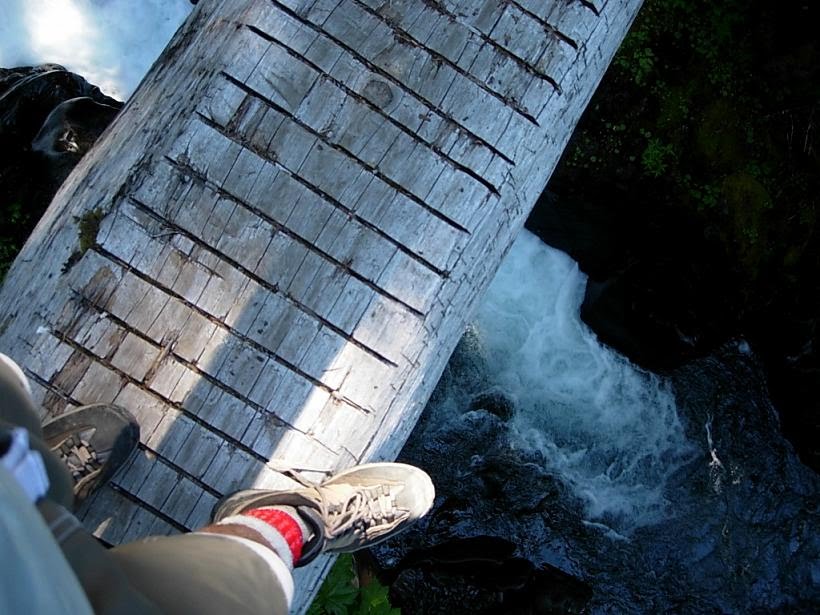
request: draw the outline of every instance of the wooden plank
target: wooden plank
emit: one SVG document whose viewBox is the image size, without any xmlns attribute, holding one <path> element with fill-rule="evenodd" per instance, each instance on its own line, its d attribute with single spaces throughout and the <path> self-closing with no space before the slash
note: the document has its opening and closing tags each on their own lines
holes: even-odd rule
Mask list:
<svg viewBox="0 0 820 615">
<path fill-rule="evenodd" d="M 130 520 L 129 524 L 119 542 L 126 543 L 135 541 L 146 535 L 166 535 L 179 532 L 179 528 L 172 526 L 161 519 L 150 510 L 144 507 L 140 506 Z"/>
<path fill-rule="evenodd" d="M 339 298 L 333 306 L 327 319 L 349 334 L 353 331 L 374 295 L 374 291 L 356 279 L 350 277 L 346 279 L 345 286 Z"/>
<path fill-rule="evenodd" d="M 212 512 L 218 498 L 206 492 L 202 492 L 194 505 L 193 509 L 186 519 L 184 525 L 189 528 L 195 529 L 207 525 L 210 521 Z"/>
<path fill-rule="evenodd" d="M 258 65 L 245 82 L 249 87 L 262 94 L 290 114 L 295 113 L 310 90 L 314 85 L 319 76 L 317 72 L 305 64 L 292 61 L 291 56 L 279 46 L 270 45 L 265 55 Z"/>
<path fill-rule="evenodd" d="M 300 168 L 309 152 L 316 143 L 316 139 L 308 130 L 293 122 L 283 122 L 277 130 L 269 147 L 269 151 L 276 152 L 275 160 L 288 169 L 296 171 Z"/>
<path fill-rule="evenodd" d="M 96 536 L 111 544 L 120 544 L 123 539 L 134 516 L 142 509 L 135 501 L 126 499 L 118 495 L 111 486 L 107 486 L 97 491 L 81 512 L 81 518 L 86 527 L 93 531 Z"/>
<path fill-rule="evenodd" d="M 92 362 L 80 381 L 71 393 L 73 399 L 81 404 L 102 403 L 111 403 L 118 395 L 125 383 L 119 375 L 97 362 Z"/>
<path fill-rule="evenodd" d="M 353 333 L 354 338 L 366 346 L 376 349 L 381 354 L 396 363 L 400 361 L 402 351 L 413 344 L 416 339 L 416 328 L 419 324 L 419 318 L 404 308 L 380 296 L 375 296 L 367 308 Z"/>
<path fill-rule="evenodd" d="M 352 429 L 365 433 L 372 430 L 378 418 L 372 413 L 368 413 L 341 400 L 328 396 L 326 403 L 314 413 L 301 415 L 296 426 L 306 430 L 308 434 L 315 434 L 320 436 L 336 446 L 343 446 L 352 459 L 358 459 L 366 445 L 364 441 L 351 442 L 346 433 Z"/>
<path fill-rule="evenodd" d="M 190 309 L 179 301 L 171 300 L 166 305 L 160 318 L 152 325 L 152 329 L 160 322 L 173 323 L 161 329 L 158 326 L 153 337 L 155 341 L 161 343 L 163 338 L 159 337 L 160 333 L 165 336 L 172 331 L 174 352 L 188 361 L 195 362 L 201 354 L 209 338 L 208 333 L 215 325 Z M 166 349 L 161 345 L 150 350 L 153 355 L 149 368 L 153 365 L 160 352 Z M 127 369 L 128 363 L 123 363 L 120 368 Z M 164 320 L 170 318 L 176 315 L 176 320 Z M 146 356 L 149 352 L 146 348 Z M 144 378 L 136 378 L 140 381 Z"/>
<path fill-rule="evenodd" d="M 345 224 L 339 231 L 333 239 L 333 243 L 328 247 L 328 251 L 341 266 L 342 270 L 352 270 L 360 274 L 360 279 L 374 283 L 378 280 L 387 260 L 399 250 L 395 245 L 379 236 L 363 225 L 355 224 Z"/>
<path fill-rule="evenodd" d="M 212 122 L 224 126 L 235 116 L 247 94 L 225 78 L 217 78 L 207 94 L 201 99 L 196 111 Z"/>
<path fill-rule="evenodd" d="M 167 457 L 169 461 L 173 463 L 174 467 L 181 469 L 188 475 L 198 479 L 202 479 L 210 466 L 220 453 L 224 440 L 221 435 L 210 430 L 196 422 L 178 418 L 175 425 L 180 423 L 184 426 L 179 428 L 181 434 L 184 434 L 184 438 L 179 446 L 175 446 Z M 210 487 L 206 481 L 202 481 Z"/>
<path fill-rule="evenodd" d="M 211 486 L 220 493 L 228 493 L 249 485 L 249 477 L 254 477 L 263 471 L 264 465 L 258 458 L 230 444 L 225 442 L 202 478 L 205 483 Z"/>
<path fill-rule="evenodd" d="M 338 324 L 328 319 L 331 309 L 340 296 L 348 277 L 342 269 L 334 266 L 324 259 L 320 264 L 309 285 L 303 290 L 302 294 L 296 297 L 298 301 L 326 321 L 338 326 Z"/>
<path fill-rule="evenodd" d="M 244 397 L 248 395 L 258 378 L 267 359 L 266 355 L 253 348 L 249 348 L 243 344 L 237 346 L 227 355 L 215 377 L 221 382 Z"/>
<path fill-rule="evenodd" d="M 167 405 L 160 399 L 151 395 L 137 385 L 129 383 L 122 390 L 114 401 L 118 405 L 128 409 L 135 417 L 140 425 L 141 441 L 145 442 L 150 439 L 165 415 L 168 411 Z"/>
<path fill-rule="evenodd" d="M 397 251 L 392 256 L 379 278 L 379 286 L 399 298 L 408 305 L 421 312 L 426 312 L 442 282 L 441 277 L 433 271 L 410 257 L 404 252 Z"/>
<path fill-rule="evenodd" d="M 195 389 L 190 389 L 182 404 L 184 408 L 188 409 L 200 419 L 219 431 L 238 441 L 242 439 L 248 427 L 258 412 L 243 401 L 221 388 L 200 382 Z M 202 402 L 192 409 L 194 396 L 202 396 Z"/>
<path fill-rule="evenodd" d="M 188 520 L 193 512 L 199 499 L 204 492 L 200 486 L 186 477 L 178 477 L 174 484 L 171 492 L 168 496 L 163 504 L 162 512 L 169 517 L 184 527 L 191 529 L 195 529 L 202 526 L 205 521 L 192 525 L 188 525 Z M 152 529 L 152 534 L 158 530 Z"/>
<path fill-rule="evenodd" d="M 537 22 L 530 32 L 503 32 L 498 37 L 495 31 L 508 13 L 503 13 L 489 33 L 463 22 L 460 16 L 438 3 L 419 5 L 408 0 L 398 2 L 382 0 L 359 0 L 360 4 L 367 6 L 373 13 L 379 15 L 401 36 L 405 36 L 463 70 L 490 91 L 502 98 L 511 100 L 527 111 L 521 104 L 524 93 L 532 82 L 540 82 L 544 88 L 545 94 L 553 88 L 549 75 L 539 73 L 534 64 L 536 59 L 510 45 L 510 40 L 528 42 L 536 54 L 544 47 L 541 43 L 546 28 Z M 526 24 L 531 21 L 526 13 L 517 10 L 513 15 L 516 25 L 522 21 Z"/>
<path fill-rule="evenodd" d="M 160 510 L 163 506 L 168 497 L 172 492 L 179 478 L 179 474 L 166 464 L 154 461 L 149 468 L 142 484 L 134 495 L 148 505 L 155 509 Z M 138 538 L 140 534 L 136 534 L 132 539 Z M 125 536 L 123 541 L 128 540 Z"/>
</svg>

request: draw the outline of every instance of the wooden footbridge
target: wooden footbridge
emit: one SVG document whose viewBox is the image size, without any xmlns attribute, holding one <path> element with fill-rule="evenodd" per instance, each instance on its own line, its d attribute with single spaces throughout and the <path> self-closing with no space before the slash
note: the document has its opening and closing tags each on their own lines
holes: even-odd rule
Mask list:
<svg viewBox="0 0 820 615">
<path fill-rule="evenodd" d="M 112 126 L 70 176 L 8 274 L 0 296 L 0 348 L 23 365 L 46 414 L 55 415 L 79 404 L 102 401 L 129 407 L 142 425 L 141 449 L 114 481 L 81 511 L 84 523 L 110 544 L 200 527 L 220 493 L 241 487 L 287 485 L 277 470 L 283 465 L 318 470 L 395 457 L 414 424 L 473 311 L 561 155 L 570 134 L 639 7 L 641 0 L 205 0 L 195 9 Z M 298 608 L 303 608 L 327 563 L 305 570 Z"/>
</svg>

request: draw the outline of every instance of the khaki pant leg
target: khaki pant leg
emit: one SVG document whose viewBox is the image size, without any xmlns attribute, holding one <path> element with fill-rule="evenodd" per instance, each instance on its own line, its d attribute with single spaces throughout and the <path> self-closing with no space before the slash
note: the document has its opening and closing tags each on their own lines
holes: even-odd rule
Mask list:
<svg viewBox="0 0 820 615">
<path fill-rule="evenodd" d="M 153 538 L 121 546 L 111 551 L 133 585 L 159 607 L 163 613 L 178 615 L 284 615 L 288 613 L 288 597 L 292 592 L 292 577 L 282 561 L 269 549 L 263 557 L 244 544 L 225 536 L 194 533 L 169 537 Z"/>
<path fill-rule="evenodd" d="M 14 427 L 24 427 L 29 431 L 30 449 L 39 451 L 43 459 L 50 483 L 50 487 L 46 497 L 69 509 L 73 508 L 74 497 L 73 492 L 73 480 L 69 471 L 56 455 L 54 455 L 44 442 L 40 420 L 34 403 L 9 365 L 0 360 L 0 427 L 7 429 Z"/>
<path fill-rule="evenodd" d="M 81 526 L 78 520 L 64 508 L 46 500 L 41 500 L 37 507 L 81 585 L 96 615 L 158 615 L 162 611 L 140 592 L 131 582 L 113 554 L 113 550 L 107 549 Z"/>
<path fill-rule="evenodd" d="M 0 465 L 0 550 L 3 560 L 0 578 L 0 614 L 34 614 L 69 613 L 73 615 L 92 615 L 91 607 L 74 573 L 65 559 L 43 519 L 20 488 L 15 478 Z"/>
</svg>

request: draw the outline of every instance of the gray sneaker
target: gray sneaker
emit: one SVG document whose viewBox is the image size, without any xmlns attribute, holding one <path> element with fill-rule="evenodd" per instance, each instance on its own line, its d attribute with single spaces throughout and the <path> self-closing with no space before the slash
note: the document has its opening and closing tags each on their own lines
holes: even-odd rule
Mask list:
<svg viewBox="0 0 820 615">
<path fill-rule="evenodd" d="M 78 505 L 97 489 L 109 481 L 137 447 L 139 440 L 139 424 L 126 409 L 110 404 L 93 404 L 78 408 L 59 416 L 43 425 L 43 436 L 46 443 L 68 468 L 74 481 L 75 505 Z"/>
<path fill-rule="evenodd" d="M 307 540 L 296 566 L 304 566 L 322 552 L 349 552 L 373 546 L 395 535 L 426 514 L 433 504 L 435 489 L 429 476 L 422 470 L 413 466 L 397 463 L 371 463 L 353 467 L 316 484 L 308 482 L 295 475 L 290 475 L 305 487 L 291 491 L 245 490 L 226 495 L 214 507 L 213 522 L 260 507 L 281 505 L 295 507 L 312 532 L 312 536 Z"/>
</svg>

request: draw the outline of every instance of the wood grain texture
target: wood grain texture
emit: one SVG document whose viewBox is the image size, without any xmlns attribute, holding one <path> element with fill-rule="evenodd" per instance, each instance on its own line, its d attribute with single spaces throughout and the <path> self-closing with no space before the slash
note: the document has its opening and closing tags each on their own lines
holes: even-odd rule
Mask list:
<svg viewBox="0 0 820 615">
<path fill-rule="evenodd" d="M 476 306 L 551 173 L 579 117 L 639 7 L 638 0 L 213 0 L 199 4 L 111 127 L 69 177 L 11 269 L 0 294 L 0 347 L 24 366 L 44 415 L 56 415 L 85 402 L 109 401 L 130 408 L 142 426 L 140 449 L 118 476 L 80 511 L 87 525 L 111 544 L 196 527 L 206 522 L 212 504 L 224 492 L 251 485 L 277 488 L 290 484 L 278 471 L 286 464 L 307 470 L 310 476 L 369 460 L 394 458 L 410 432 Z M 304 609 L 327 565 L 327 559 L 300 572 L 297 610 Z"/>
</svg>

